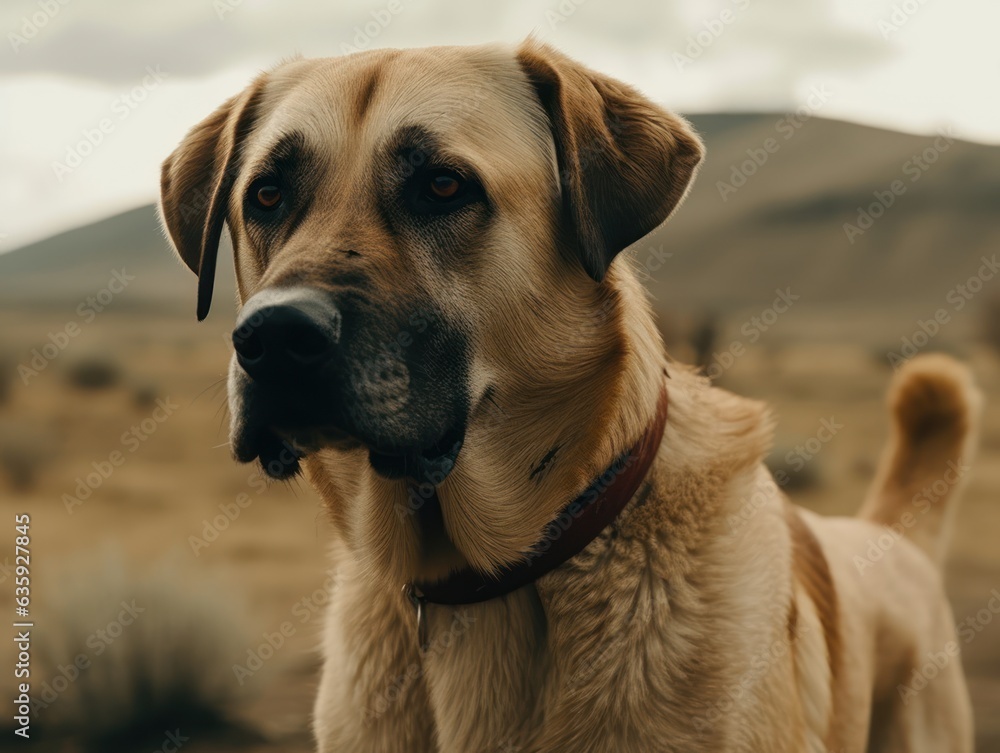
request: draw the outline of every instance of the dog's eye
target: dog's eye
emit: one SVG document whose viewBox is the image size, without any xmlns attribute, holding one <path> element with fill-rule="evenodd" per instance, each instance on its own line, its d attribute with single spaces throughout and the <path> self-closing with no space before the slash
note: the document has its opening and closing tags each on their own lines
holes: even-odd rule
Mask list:
<svg viewBox="0 0 1000 753">
<path fill-rule="evenodd" d="M 269 185 L 259 188 L 255 197 L 258 204 L 264 208 L 273 208 L 281 201 L 281 194 L 280 190 L 277 186 Z"/>
<path fill-rule="evenodd" d="M 449 168 L 434 168 L 419 171 L 408 181 L 404 196 L 411 211 L 420 216 L 439 216 L 458 211 L 472 203 L 483 199 L 482 189 L 477 181 Z"/>
<path fill-rule="evenodd" d="M 263 212 L 273 211 L 281 206 L 283 198 L 282 191 L 276 179 L 271 177 L 256 180 L 249 188 L 247 198 L 250 204 L 256 209 Z"/>
<path fill-rule="evenodd" d="M 463 180 L 461 176 L 451 171 L 442 170 L 433 172 L 428 178 L 427 191 L 428 198 L 435 200 L 446 201 L 455 199 L 461 192 L 463 184 Z"/>
</svg>

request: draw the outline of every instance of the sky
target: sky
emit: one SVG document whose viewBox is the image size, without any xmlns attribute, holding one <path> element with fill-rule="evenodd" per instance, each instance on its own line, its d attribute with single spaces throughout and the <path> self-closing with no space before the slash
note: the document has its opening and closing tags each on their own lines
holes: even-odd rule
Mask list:
<svg viewBox="0 0 1000 753">
<path fill-rule="evenodd" d="M 159 165 L 189 129 L 260 71 L 291 55 L 330 56 L 367 48 L 520 41 L 532 33 L 597 69 L 631 82 L 655 100 L 678 112 L 790 111 L 807 104 L 817 87 L 829 92 L 817 115 L 927 135 L 950 128 L 960 138 L 1000 145 L 1000 45 L 996 44 L 1000 7 L 998 0 L 549 0 L 338 0 L 325 3 L 294 0 L 177 0 L 155 3 L 120 0 L 3 0 L 0 17 L 0 219 L 0 252 L 157 199 Z"/>
</svg>

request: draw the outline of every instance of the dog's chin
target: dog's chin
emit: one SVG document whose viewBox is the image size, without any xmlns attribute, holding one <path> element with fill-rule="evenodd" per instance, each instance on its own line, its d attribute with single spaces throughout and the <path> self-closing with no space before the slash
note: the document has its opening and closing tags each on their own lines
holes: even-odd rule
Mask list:
<svg viewBox="0 0 1000 753">
<path fill-rule="evenodd" d="M 240 462 L 259 461 L 262 471 L 271 478 L 281 480 L 292 478 L 300 473 L 302 458 L 328 448 L 344 451 L 367 448 L 369 462 L 376 473 L 386 479 L 410 479 L 419 483 L 440 484 L 453 469 L 464 440 L 464 428 L 454 428 L 444 432 L 439 441 L 428 447 L 391 447 L 367 443 L 338 429 L 330 427 L 295 427 L 253 426 L 243 420 L 232 438 L 232 447 L 235 458 Z"/>
</svg>

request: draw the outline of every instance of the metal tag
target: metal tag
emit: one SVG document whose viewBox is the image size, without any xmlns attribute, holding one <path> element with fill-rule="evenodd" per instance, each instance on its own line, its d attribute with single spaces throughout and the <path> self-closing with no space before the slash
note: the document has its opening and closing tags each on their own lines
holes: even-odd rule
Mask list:
<svg viewBox="0 0 1000 753">
<path fill-rule="evenodd" d="M 421 652 L 425 652 L 429 646 L 426 612 L 426 600 L 423 594 L 411 582 L 403 587 L 404 594 L 414 607 L 416 616 L 417 628 L 418 645 Z"/>
</svg>

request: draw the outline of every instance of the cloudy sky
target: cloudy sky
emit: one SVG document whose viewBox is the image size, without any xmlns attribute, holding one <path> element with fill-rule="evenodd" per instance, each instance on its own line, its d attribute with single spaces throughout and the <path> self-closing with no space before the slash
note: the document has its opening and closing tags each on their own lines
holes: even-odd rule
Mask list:
<svg viewBox="0 0 1000 753">
<path fill-rule="evenodd" d="M 339 0 L 335 3 L 277 0 L 177 0 L 155 4 L 113 0 L 3 0 L 0 19 L 0 173 L 0 251 L 155 200 L 159 164 L 188 129 L 260 70 L 289 55 L 334 56 L 352 48 L 513 41 L 534 33 L 597 68 L 634 83 L 653 98 L 680 112 L 796 109 L 818 85 L 832 93 L 818 114 L 922 134 L 952 128 L 962 138 L 1000 145 L 1000 47 L 996 43 L 1000 6 L 998 0 L 502 0 Z"/>
</svg>

